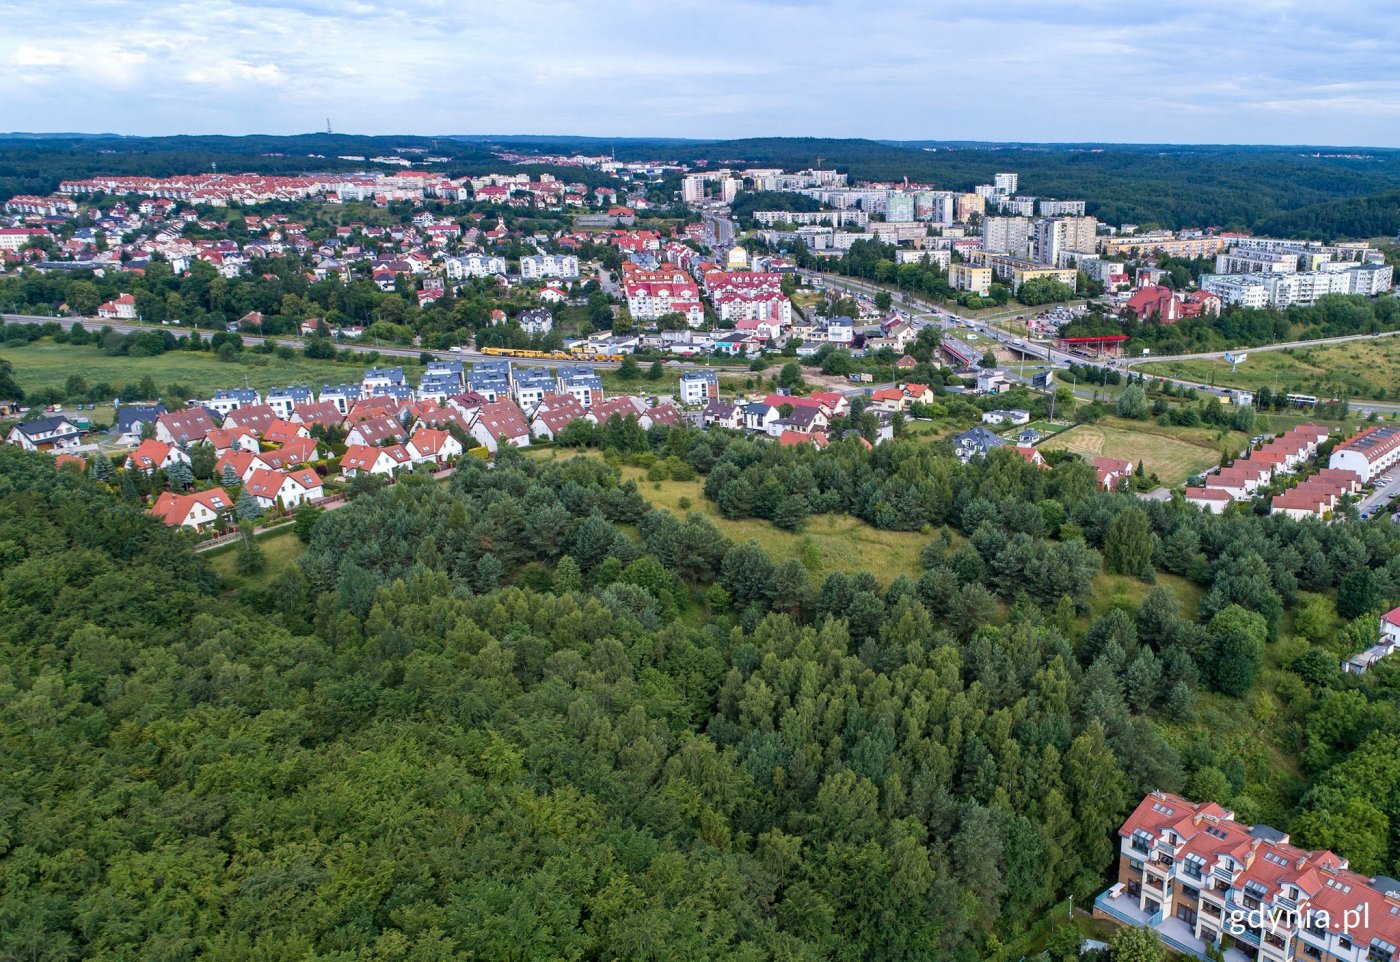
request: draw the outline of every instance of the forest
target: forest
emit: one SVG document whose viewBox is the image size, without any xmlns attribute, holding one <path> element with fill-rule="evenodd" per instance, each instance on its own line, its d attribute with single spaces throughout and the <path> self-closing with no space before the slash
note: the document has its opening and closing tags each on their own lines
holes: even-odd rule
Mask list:
<svg viewBox="0 0 1400 962">
<path fill-rule="evenodd" d="M 337 155 L 370 155 L 407 147 L 450 158 L 440 167 L 451 177 L 501 168 L 493 153 L 499 149 L 546 154 L 613 151 L 621 160 L 699 162 L 730 166 L 834 167 L 862 180 L 924 182 L 945 189 L 969 190 L 1003 170 L 1018 171 L 1024 194 L 1087 200 L 1089 213 L 1110 224 L 1132 223 L 1170 228 L 1209 227 L 1330 240 L 1392 236 L 1400 231 L 1400 151 L 1369 148 L 1355 156 L 1318 156 L 1314 149 L 1282 147 L 1080 144 L 1053 145 L 923 142 L 889 143 L 857 139 L 763 138 L 714 142 L 632 139 L 366 137 L 317 133 L 297 136 L 119 138 L 105 137 L 0 138 L 0 201 L 18 193 L 47 193 L 61 180 L 105 173 L 159 176 L 207 171 L 213 163 L 221 170 L 277 173 L 364 168 L 365 164 L 337 160 Z M 563 178 L 588 180 L 599 172 L 574 167 L 548 170 Z"/>
<path fill-rule="evenodd" d="M 466 458 L 448 484 L 412 475 L 299 526 L 308 542 L 300 563 L 271 583 L 230 590 L 188 543 L 120 499 L 107 484 L 9 447 L 0 455 L 0 958 L 285 959 L 1000 959 L 1064 897 L 1089 898 L 1104 886 L 1121 817 L 1148 788 L 1184 790 L 1346 854 L 1361 872 L 1394 872 L 1400 859 L 1395 666 L 1345 678 L 1337 658 L 1366 641 L 1400 586 L 1400 553 L 1390 526 L 1305 524 L 1249 515 L 1218 517 L 1096 489 L 1092 468 L 1072 458 L 1045 472 L 1002 452 L 963 466 L 939 444 L 840 440 L 823 453 L 684 428 L 642 431 L 632 422 L 602 432 L 600 452 L 550 460 L 504 449 L 492 465 Z M 926 538 L 919 577 L 838 571 L 818 581 L 799 557 L 779 562 L 755 542 L 732 540 L 704 513 L 671 514 L 651 507 L 633 469 L 699 478 L 726 518 L 842 513 Z M 1100 597 L 1104 576 L 1143 587 L 1134 597 Z"/>
</svg>

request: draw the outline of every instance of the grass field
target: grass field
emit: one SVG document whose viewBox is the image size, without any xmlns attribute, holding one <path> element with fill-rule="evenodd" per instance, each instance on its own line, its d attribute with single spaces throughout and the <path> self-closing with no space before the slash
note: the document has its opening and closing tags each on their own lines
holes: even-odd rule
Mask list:
<svg viewBox="0 0 1400 962">
<path fill-rule="evenodd" d="M 26 392 L 44 389 L 62 390 L 68 377 L 75 374 L 84 378 L 90 387 L 104 382 L 116 388 L 151 377 L 163 393 L 170 384 L 184 385 L 197 397 L 206 397 L 218 389 L 248 385 L 262 392 L 273 387 L 301 384 L 318 390 L 323 383 L 359 382 L 364 365 L 309 359 L 299 356 L 289 360 L 245 351 L 241 360 L 231 363 L 220 362 L 212 353 L 176 351 L 153 357 L 109 356 L 91 345 L 56 344 L 51 339 L 42 339 L 25 346 L 0 348 L 0 357 L 13 363 L 15 379 Z M 421 367 L 414 361 L 395 357 L 381 362 L 404 367 L 406 375 L 415 383 Z"/>
<path fill-rule="evenodd" d="M 1380 400 L 1400 398 L 1400 338 L 1389 337 L 1372 340 L 1253 353 L 1232 373 L 1229 364 L 1222 359 L 1197 359 L 1136 365 L 1133 369 L 1147 375 L 1169 376 L 1212 385 L 1253 390 L 1262 385 L 1288 392 L 1328 397 Z"/>
<path fill-rule="evenodd" d="M 212 568 L 235 589 L 270 586 L 276 582 L 286 570 L 298 560 L 305 551 L 305 546 L 294 533 L 289 524 L 284 530 L 276 531 L 256 539 L 266 558 L 266 565 L 263 571 L 251 576 L 243 576 L 236 573 L 237 543 L 212 551 L 206 556 Z"/>
<path fill-rule="evenodd" d="M 810 517 L 802 533 L 786 532 L 760 519 L 729 520 L 723 517 L 703 495 L 703 482 L 649 481 L 641 468 L 624 465 L 619 467 L 624 479 L 634 480 L 643 496 L 654 505 L 682 517 L 696 511 L 706 516 L 728 537 L 737 542 L 755 539 L 778 563 L 795 557 L 803 561 L 819 580 L 834 571 L 871 571 L 885 585 L 901 574 L 917 577 L 920 572 L 919 553 L 930 538 L 917 532 L 897 532 L 877 529 L 850 515 L 821 515 Z M 531 457 L 568 459 L 581 453 L 572 449 L 528 449 Z M 680 506 L 682 497 L 689 500 L 689 508 Z M 601 456 L 597 451 L 589 451 L 586 456 Z"/>
<path fill-rule="evenodd" d="M 1152 422 L 1129 421 L 1115 418 L 1107 418 L 1097 424 L 1079 424 L 1040 444 L 1046 450 L 1065 449 L 1091 459 L 1096 456 L 1120 458 L 1136 463 L 1142 461 L 1147 472 L 1156 473 L 1165 485 L 1174 486 L 1218 463 L 1222 447 L 1227 445 L 1233 450 L 1242 449 L 1247 439 L 1243 434 L 1204 428 L 1183 428 L 1161 427 Z"/>
</svg>

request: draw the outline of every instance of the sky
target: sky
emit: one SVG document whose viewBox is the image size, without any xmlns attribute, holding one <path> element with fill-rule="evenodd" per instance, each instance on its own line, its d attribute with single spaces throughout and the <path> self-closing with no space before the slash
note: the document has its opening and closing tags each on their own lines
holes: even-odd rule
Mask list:
<svg viewBox="0 0 1400 962">
<path fill-rule="evenodd" d="M 551 134 L 718 139 L 754 136 L 820 136 L 888 139 L 1320 144 L 1400 146 L 1400 20 L 1373 1 L 1215 0 L 909 0 L 694 0 L 684 5 L 618 0 L 275 0 L 0 0 L 0 130 L 110 132 L 132 135 L 298 133 L 320 130 L 369 134 Z"/>
</svg>

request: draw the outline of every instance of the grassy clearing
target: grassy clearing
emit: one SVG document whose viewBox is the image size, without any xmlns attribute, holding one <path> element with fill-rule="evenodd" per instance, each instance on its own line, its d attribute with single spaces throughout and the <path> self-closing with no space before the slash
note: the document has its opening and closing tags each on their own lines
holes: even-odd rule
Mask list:
<svg viewBox="0 0 1400 962">
<path fill-rule="evenodd" d="M 1232 373 L 1229 364 L 1222 359 L 1201 359 L 1148 363 L 1135 366 L 1135 370 L 1147 375 L 1168 376 L 1205 384 L 1253 390 L 1263 384 L 1286 392 L 1311 394 L 1321 397 L 1343 397 L 1377 400 L 1400 398 L 1400 339 L 1389 337 L 1366 341 L 1250 353 L 1246 361 Z"/>
<path fill-rule="evenodd" d="M 221 388 L 243 387 L 245 383 L 261 392 L 273 387 L 301 384 L 317 389 L 323 384 L 358 381 L 366 364 L 314 360 L 299 356 L 289 360 L 245 351 L 239 362 L 222 363 L 211 353 L 174 351 L 153 357 L 110 356 L 90 345 L 57 344 L 48 338 L 27 345 L 0 349 L 0 356 L 13 364 L 15 377 L 23 390 L 62 389 L 68 376 L 80 375 L 91 387 L 105 382 L 117 388 L 151 377 L 161 392 L 175 382 L 188 387 L 194 396 L 204 397 Z M 403 363 L 406 359 L 395 357 L 380 362 L 404 367 L 406 373 L 415 383 L 421 367 L 415 362 Z"/>
<path fill-rule="evenodd" d="M 872 571 L 883 584 L 902 574 L 917 577 L 920 571 L 919 554 L 929 538 L 916 532 L 897 532 L 877 529 L 850 515 L 820 515 L 811 517 L 801 533 L 786 532 L 760 519 L 731 520 L 722 517 L 715 506 L 704 498 L 702 482 L 648 481 L 644 470 L 624 465 L 621 469 L 624 478 L 635 480 L 644 497 L 657 506 L 681 516 L 697 511 L 709 517 L 726 536 L 736 541 L 756 540 L 777 562 L 799 557 L 819 579 L 834 571 Z M 689 498 L 689 508 L 682 507 L 681 498 Z"/>
<path fill-rule="evenodd" d="M 211 566 L 233 589 L 266 588 L 276 583 L 291 565 L 295 564 L 305 550 L 305 545 L 298 539 L 289 524 L 284 530 L 276 531 L 256 539 L 267 561 L 264 570 L 254 575 L 248 576 L 239 575 L 236 570 L 237 554 L 237 542 L 233 542 L 230 546 L 209 552 L 206 556 Z"/>
<path fill-rule="evenodd" d="M 1162 427 L 1153 422 L 1140 422 L 1109 418 L 1099 423 L 1077 425 L 1043 442 L 1040 446 L 1048 450 L 1068 450 L 1090 459 L 1097 456 L 1105 456 L 1143 463 L 1148 473 L 1156 473 L 1165 485 L 1174 486 L 1218 463 L 1222 447 L 1228 446 L 1231 450 L 1241 450 L 1247 439 L 1243 434 L 1207 428 Z"/>
<path fill-rule="evenodd" d="M 818 580 L 835 571 L 871 571 L 885 585 L 901 574 L 917 577 L 920 573 L 919 554 L 930 538 L 920 533 L 879 530 L 850 515 L 819 515 L 809 518 L 803 532 L 786 532 L 760 519 L 726 520 L 703 495 L 703 482 L 649 481 L 643 468 L 621 465 L 622 478 L 635 481 L 642 495 L 657 507 L 681 516 L 697 511 L 712 520 L 721 532 L 735 541 L 756 540 L 778 563 L 795 557 L 804 562 Z M 579 455 L 601 457 L 601 452 L 554 448 L 527 448 L 528 456 L 550 459 L 565 459 Z M 682 507 L 682 499 L 688 499 L 688 507 Z"/>
</svg>

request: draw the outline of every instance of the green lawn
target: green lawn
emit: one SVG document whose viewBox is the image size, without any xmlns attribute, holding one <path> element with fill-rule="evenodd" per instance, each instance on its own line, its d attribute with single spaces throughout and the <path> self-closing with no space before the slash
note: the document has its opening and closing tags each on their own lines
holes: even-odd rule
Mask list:
<svg viewBox="0 0 1400 962">
<path fill-rule="evenodd" d="M 1248 439 L 1240 432 L 1225 432 L 1212 428 L 1192 428 L 1162 427 L 1151 421 L 1132 421 L 1116 418 L 1106 418 L 1099 423 L 1077 425 L 1041 443 L 1040 447 L 1049 450 L 1066 449 L 1090 459 L 1096 456 L 1120 458 L 1136 463 L 1142 461 L 1147 472 L 1157 474 L 1165 485 L 1174 486 L 1220 462 L 1221 448 L 1227 446 L 1233 451 L 1241 450 Z"/>
<path fill-rule="evenodd" d="M 1343 397 L 1377 400 L 1400 398 L 1400 338 L 1388 337 L 1373 340 L 1251 353 L 1232 373 L 1229 364 L 1222 359 L 1198 359 L 1138 364 L 1133 369 L 1146 375 L 1168 376 L 1200 383 L 1251 390 L 1266 386 L 1287 392 L 1312 394 L 1319 397 Z"/>
<path fill-rule="evenodd" d="M 236 570 L 237 554 L 237 542 L 210 552 L 205 556 L 213 569 L 235 589 L 267 587 L 275 583 L 290 566 L 296 563 L 305 550 L 305 546 L 294 533 L 289 524 L 285 529 L 274 531 L 258 538 L 257 543 L 264 553 L 266 564 L 263 571 L 251 576 L 239 575 Z"/>
<path fill-rule="evenodd" d="M 250 386 L 262 392 L 273 387 L 302 384 L 318 390 L 323 383 L 358 382 L 366 364 L 313 360 L 298 355 L 291 360 L 245 351 L 239 362 L 221 363 L 212 353 L 176 351 L 153 357 L 110 356 L 91 345 L 56 344 L 48 338 L 24 346 L 0 348 L 0 357 L 13 363 L 16 380 L 26 392 L 44 389 L 62 390 L 69 375 L 82 376 L 90 387 L 104 382 L 116 388 L 152 377 L 161 393 L 174 382 L 189 388 L 193 396 L 205 397 L 222 388 Z M 416 362 L 394 357 L 381 362 L 402 367 L 415 384 L 420 368 Z"/>
</svg>

